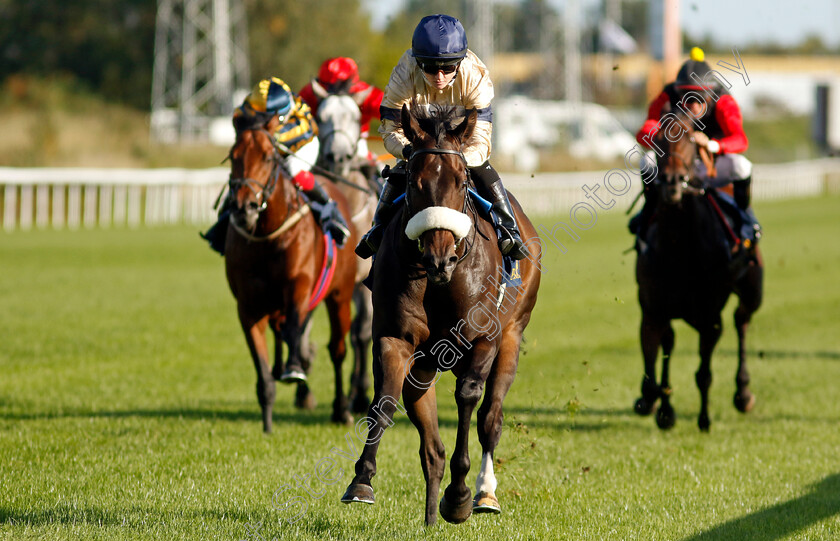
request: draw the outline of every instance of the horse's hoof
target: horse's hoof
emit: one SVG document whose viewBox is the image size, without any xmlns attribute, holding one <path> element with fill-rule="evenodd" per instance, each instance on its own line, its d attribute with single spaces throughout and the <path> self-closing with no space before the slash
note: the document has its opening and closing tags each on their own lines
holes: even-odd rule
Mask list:
<svg viewBox="0 0 840 541">
<path fill-rule="evenodd" d="M 353 425 L 354 419 L 352 415 L 347 411 L 343 411 L 339 413 L 334 413 L 331 417 L 331 421 L 335 423 L 344 425 L 348 426 Z"/>
<path fill-rule="evenodd" d="M 709 433 L 710 427 L 711 422 L 707 414 L 701 414 L 698 418 L 698 428 L 703 432 Z"/>
<path fill-rule="evenodd" d="M 317 404 L 317 401 L 314 394 L 309 389 L 304 387 L 303 390 L 299 389 L 296 395 L 294 403 L 295 407 L 299 409 L 310 410 L 314 410 Z"/>
<path fill-rule="evenodd" d="M 440 502 L 439 509 L 441 517 L 449 523 L 458 524 L 462 523 L 468 519 L 472 513 L 472 500 L 468 489 L 466 495 L 466 499 L 451 505 L 447 500 L 445 492 Z"/>
<path fill-rule="evenodd" d="M 644 397 L 637 399 L 634 405 L 634 409 L 635 413 L 641 416 L 647 416 L 653 413 L 656 404 L 656 400 L 648 402 Z"/>
<path fill-rule="evenodd" d="M 369 409 L 370 403 L 369 399 L 363 394 L 357 394 L 351 401 L 351 411 L 354 413 L 367 413 Z"/>
<path fill-rule="evenodd" d="M 357 503 L 374 504 L 375 502 L 373 489 L 370 485 L 360 484 L 350 484 L 341 499 L 341 502 L 346 504 Z"/>
<path fill-rule="evenodd" d="M 734 404 L 737 410 L 742 413 L 746 413 L 752 410 L 755 404 L 756 400 L 755 396 L 750 392 L 746 390 L 742 392 L 736 392 L 734 399 Z"/>
<path fill-rule="evenodd" d="M 656 422 L 658 427 L 663 430 L 667 430 L 672 428 L 675 424 L 676 420 L 676 416 L 673 409 L 669 407 L 668 408 L 660 407 L 656 415 Z"/>
<path fill-rule="evenodd" d="M 500 505 L 495 495 L 492 493 L 482 491 L 477 494 L 476 495 L 473 502 L 473 513 L 492 513 L 497 514 L 501 513 Z"/>
<path fill-rule="evenodd" d="M 280 381 L 287 384 L 296 383 L 303 383 L 307 381 L 307 376 L 300 367 L 294 366 L 290 367 L 287 367 L 281 376 Z"/>
</svg>

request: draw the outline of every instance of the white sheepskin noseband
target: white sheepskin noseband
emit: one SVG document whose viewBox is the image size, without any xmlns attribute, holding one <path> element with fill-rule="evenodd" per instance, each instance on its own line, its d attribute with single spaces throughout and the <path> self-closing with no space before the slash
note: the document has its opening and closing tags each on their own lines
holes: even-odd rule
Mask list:
<svg viewBox="0 0 840 541">
<path fill-rule="evenodd" d="M 458 240 L 465 238 L 468 234 L 472 226 L 472 222 L 468 215 L 456 210 L 446 207 L 429 207 L 422 210 L 410 219 L 406 226 L 405 234 L 412 240 L 416 240 L 425 232 L 434 229 L 443 229 L 451 231 Z"/>
</svg>

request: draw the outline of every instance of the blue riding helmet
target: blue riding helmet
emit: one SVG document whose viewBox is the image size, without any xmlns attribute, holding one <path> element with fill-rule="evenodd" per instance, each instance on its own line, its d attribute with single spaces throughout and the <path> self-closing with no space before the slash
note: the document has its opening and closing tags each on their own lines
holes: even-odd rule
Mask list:
<svg viewBox="0 0 840 541">
<path fill-rule="evenodd" d="M 295 99 L 289 86 L 281 79 L 277 77 L 272 77 L 269 79 L 264 79 L 257 83 L 252 91 L 246 98 L 243 106 L 247 106 L 251 111 L 259 113 L 275 114 L 283 118 L 289 114 L 295 106 Z"/>
<path fill-rule="evenodd" d="M 459 63 L 467 54 L 467 39 L 465 30 L 460 21 L 454 17 L 442 14 L 436 14 L 424 17 L 417 26 L 414 32 L 412 40 L 412 52 L 416 60 L 421 63 L 433 63 L 437 65 L 450 65 Z"/>
<path fill-rule="evenodd" d="M 283 117 L 289 113 L 292 107 L 294 100 L 290 90 L 285 83 L 278 84 L 276 81 L 272 81 L 268 89 L 266 97 L 266 110 Z"/>
</svg>

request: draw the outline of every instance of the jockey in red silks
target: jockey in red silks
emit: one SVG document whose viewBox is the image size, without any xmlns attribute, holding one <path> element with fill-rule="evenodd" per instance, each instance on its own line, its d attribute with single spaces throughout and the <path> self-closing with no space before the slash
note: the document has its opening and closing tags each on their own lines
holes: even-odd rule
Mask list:
<svg viewBox="0 0 840 541">
<path fill-rule="evenodd" d="M 694 137 L 696 144 L 706 149 L 714 159 L 716 175 L 713 179 L 709 177 L 704 164 L 698 161 L 694 174 L 708 186 L 719 188 L 732 193 L 742 216 L 749 217 L 755 230 L 760 230 L 749 208 L 752 164 L 742 153 L 747 150 L 748 140 L 743 128 L 741 112 L 738 104 L 719 79 L 720 75 L 705 62 L 703 50 L 694 47 L 689 58 L 681 67 L 675 81 L 665 86 L 663 90 L 649 106 L 646 121 L 636 135 L 637 141 L 643 146 L 659 152 L 653 140 L 660 127 L 660 121 L 666 112 L 681 110 L 691 119 L 695 130 Z M 645 185 L 645 204 L 641 212 L 631 219 L 630 231 L 644 237 L 655 207 L 655 191 L 649 188 L 655 173 L 655 156 L 650 155 L 650 159 L 643 160 L 641 171 Z"/>
<path fill-rule="evenodd" d="M 352 58 L 344 57 L 329 58 L 321 64 L 317 78 L 305 85 L 299 92 L 300 98 L 311 108 L 313 115 L 317 116 L 318 107 L 321 100 L 313 89 L 313 85 L 319 85 L 329 94 L 344 92 L 354 96 L 368 94 L 359 105 L 361 113 L 361 136 L 357 148 L 357 156 L 370 164 L 375 164 L 376 156 L 368 149 L 367 140 L 369 133 L 369 126 L 371 119 L 378 118 L 380 105 L 384 94 L 382 90 L 359 79 L 358 66 Z"/>
<path fill-rule="evenodd" d="M 397 199 L 405 192 L 407 175 L 406 164 L 413 151 L 399 122 L 401 108 L 413 100 L 421 107 L 429 107 L 435 104 L 456 106 L 465 114 L 468 109 L 477 109 L 478 115 L 472 138 L 464 143 L 462 151 L 472 179 L 480 195 L 491 203 L 494 226 L 500 237 L 498 244 L 502 254 L 518 260 L 528 257 L 529 253 L 521 238 L 506 190 L 499 175 L 490 163 L 492 124 L 491 102 L 495 94 L 488 68 L 468 47 L 466 33 L 460 21 L 450 15 L 437 14 L 424 17 L 414 30 L 411 48 L 404 53 L 393 70 L 382 101 L 380 131 L 386 149 L 399 160 L 382 189 L 371 229 L 365 234 L 356 248 L 356 254 L 363 258 L 371 257 L 378 250 L 385 227 L 393 213 Z"/>
<path fill-rule="evenodd" d="M 344 219 L 335 203 L 310 171 L 318 156 L 320 146 L 317 136 L 317 128 L 309 106 L 293 93 L 285 82 L 279 78 L 273 77 L 259 82 L 233 114 L 234 125 L 238 121 L 262 127 L 274 116 L 278 117 L 280 123 L 272 135 L 284 160 L 285 167 L 290 174 L 293 184 L 319 206 L 311 208 L 324 233 L 329 232 L 339 246 L 343 246 L 350 232 Z M 209 242 L 212 249 L 223 255 L 232 200 L 229 193 L 219 210 L 219 219 L 202 237 Z"/>
</svg>

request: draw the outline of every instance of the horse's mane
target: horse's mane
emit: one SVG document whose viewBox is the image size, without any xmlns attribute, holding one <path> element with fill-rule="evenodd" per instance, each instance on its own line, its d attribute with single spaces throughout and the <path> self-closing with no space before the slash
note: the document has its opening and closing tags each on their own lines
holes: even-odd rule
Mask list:
<svg viewBox="0 0 840 541">
<path fill-rule="evenodd" d="M 459 107 L 448 104 L 431 104 L 426 107 L 418 106 L 416 100 L 412 100 L 410 107 L 410 114 L 417 120 L 424 132 L 425 132 L 435 139 L 438 146 L 444 142 L 446 134 L 463 121 L 462 115 L 459 115 Z"/>
</svg>

